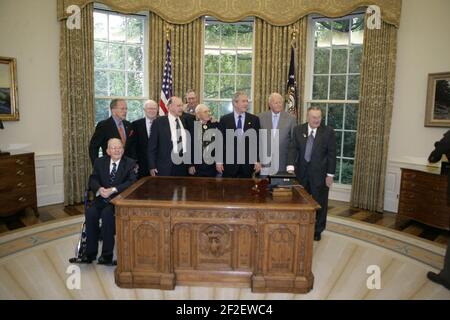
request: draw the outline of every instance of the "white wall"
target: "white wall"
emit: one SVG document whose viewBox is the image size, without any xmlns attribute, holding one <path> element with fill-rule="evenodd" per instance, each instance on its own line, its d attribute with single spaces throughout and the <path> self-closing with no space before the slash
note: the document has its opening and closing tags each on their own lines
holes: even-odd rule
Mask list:
<svg viewBox="0 0 450 320">
<path fill-rule="evenodd" d="M 28 151 L 35 152 L 36 162 L 38 205 L 41 205 L 63 201 L 62 168 L 62 136 L 60 104 L 59 73 L 59 40 L 60 30 L 56 15 L 56 0 L 0 0 L 0 56 L 17 58 L 18 103 L 20 114 L 20 121 L 4 121 L 4 130 L 0 130 L 0 150 L 16 153 Z"/>
<path fill-rule="evenodd" d="M 428 156 L 433 149 L 434 142 L 441 139 L 443 135 L 449 128 L 438 128 L 424 127 L 424 123 L 427 87 L 427 77 L 429 73 L 444 72 L 450 72 L 450 20 L 447 16 L 450 12 L 450 0 L 403 0 L 400 27 L 398 31 L 396 75 L 392 124 L 390 136 L 386 182 L 385 210 L 397 212 L 398 200 L 397 198 L 400 186 L 400 167 L 425 168 Z"/>
</svg>

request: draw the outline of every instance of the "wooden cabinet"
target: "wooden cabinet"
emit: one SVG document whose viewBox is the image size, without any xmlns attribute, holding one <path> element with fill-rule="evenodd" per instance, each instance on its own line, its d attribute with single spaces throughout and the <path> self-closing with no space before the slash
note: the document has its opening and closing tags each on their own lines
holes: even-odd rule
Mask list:
<svg viewBox="0 0 450 320">
<path fill-rule="evenodd" d="M 410 169 L 402 169 L 399 203 L 398 216 L 403 216 L 423 223 L 435 227 L 442 229 L 450 230 L 450 207 L 447 201 L 448 178 L 446 176 Z"/>
<path fill-rule="evenodd" d="M 38 215 L 37 208 L 36 186 L 34 157 L 34 153 L 0 156 L 0 217 L 6 217 L 14 214 L 28 207 L 32 208 L 37 216 Z"/>
</svg>

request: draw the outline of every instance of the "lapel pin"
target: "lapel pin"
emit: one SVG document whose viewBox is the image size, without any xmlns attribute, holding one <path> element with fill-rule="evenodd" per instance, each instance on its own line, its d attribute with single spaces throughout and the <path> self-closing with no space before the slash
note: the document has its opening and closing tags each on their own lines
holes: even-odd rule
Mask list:
<svg viewBox="0 0 450 320">
<path fill-rule="evenodd" d="M 302 135 L 306 138 L 307 137 L 305 133 Z"/>
<path fill-rule="evenodd" d="M 252 124 L 250 123 L 252 122 L 248 122 L 248 125 Z"/>
</svg>

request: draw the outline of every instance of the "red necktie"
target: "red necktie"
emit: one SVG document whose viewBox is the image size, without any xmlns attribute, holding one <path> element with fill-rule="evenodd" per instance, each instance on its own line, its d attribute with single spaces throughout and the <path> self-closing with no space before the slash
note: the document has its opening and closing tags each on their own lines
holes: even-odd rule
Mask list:
<svg viewBox="0 0 450 320">
<path fill-rule="evenodd" d="M 125 131 L 124 133 L 123 123 L 121 126 L 120 124 L 118 128 L 119 132 L 119 136 L 120 135 L 123 146 L 125 146 L 126 140 Z"/>
</svg>

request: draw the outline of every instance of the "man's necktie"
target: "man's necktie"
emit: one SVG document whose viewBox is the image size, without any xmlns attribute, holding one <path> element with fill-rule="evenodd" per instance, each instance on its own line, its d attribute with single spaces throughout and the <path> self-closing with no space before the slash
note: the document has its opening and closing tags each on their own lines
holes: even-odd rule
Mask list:
<svg viewBox="0 0 450 320">
<path fill-rule="evenodd" d="M 125 148 L 126 138 L 125 132 L 123 127 L 123 123 L 120 123 L 118 127 L 119 134 L 123 145 Z"/>
<path fill-rule="evenodd" d="M 278 125 L 278 121 L 279 119 L 278 114 L 274 114 L 272 118 L 272 133 L 274 137 L 276 132 L 275 130 L 277 129 Z"/>
<path fill-rule="evenodd" d="M 177 144 L 179 151 L 179 155 L 182 156 L 183 154 L 183 144 L 182 139 L 181 128 L 178 117 L 177 119 L 176 117 L 176 130 Z"/>
<path fill-rule="evenodd" d="M 239 115 L 238 118 L 237 128 L 238 132 L 239 135 L 243 133 L 242 130 L 242 115 Z"/>
<path fill-rule="evenodd" d="M 150 138 L 151 133 L 152 121 L 149 121 L 148 134 L 148 138 Z"/>
<path fill-rule="evenodd" d="M 314 142 L 315 137 L 314 139 L 313 131 L 311 131 L 311 133 L 308 137 L 306 145 L 305 153 L 304 158 L 307 162 L 310 162 L 312 153 L 312 150 Z"/>
<path fill-rule="evenodd" d="M 113 186 L 114 181 L 115 181 L 117 170 L 117 165 L 114 161 L 112 164 L 113 167 L 110 173 L 110 186 Z"/>
</svg>

